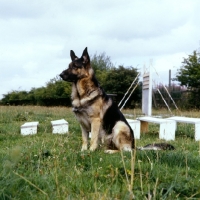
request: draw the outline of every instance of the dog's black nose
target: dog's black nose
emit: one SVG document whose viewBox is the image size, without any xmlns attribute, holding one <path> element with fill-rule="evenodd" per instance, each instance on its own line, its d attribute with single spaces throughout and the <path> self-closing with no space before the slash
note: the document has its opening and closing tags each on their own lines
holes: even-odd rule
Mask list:
<svg viewBox="0 0 200 200">
<path fill-rule="evenodd" d="M 64 77 L 63 71 L 59 76 L 62 78 Z"/>
</svg>

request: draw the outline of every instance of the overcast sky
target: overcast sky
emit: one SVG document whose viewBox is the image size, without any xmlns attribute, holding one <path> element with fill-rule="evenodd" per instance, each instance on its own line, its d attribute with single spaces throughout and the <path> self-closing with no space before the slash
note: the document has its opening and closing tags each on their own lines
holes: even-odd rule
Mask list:
<svg viewBox="0 0 200 200">
<path fill-rule="evenodd" d="M 184 57 L 186 57 L 194 51 L 199 49 L 200 45 L 200 0 L 83 0 L 9 0 L 0 0 L 0 99 L 5 94 L 14 90 L 25 90 L 29 91 L 31 88 L 45 86 L 46 82 L 60 74 L 68 65 L 70 61 L 69 51 L 74 50 L 77 56 L 81 56 L 83 49 L 87 46 L 90 55 L 99 54 L 105 52 L 116 66 L 120 65 L 137 67 L 142 73 L 144 65 L 147 67 L 152 64 L 153 78 L 157 83 L 161 82 L 168 83 L 168 72 L 171 68 L 173 77 L 180 67 Z M 158 77 L 155 72 L 159 73 Z"/>
</svg>

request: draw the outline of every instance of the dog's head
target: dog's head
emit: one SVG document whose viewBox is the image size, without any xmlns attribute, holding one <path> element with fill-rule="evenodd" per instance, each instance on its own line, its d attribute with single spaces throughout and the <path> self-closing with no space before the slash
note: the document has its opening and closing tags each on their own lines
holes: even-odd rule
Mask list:
<svg viewBox="0 0 200 200">
<path fill-rule="evenodd" d="M 61 78 L 65 81 L 71 82 L 75 82 L 80 79 L 88 77 L 90 74 L 90 59 L 89 55 L 87 51 L 87 47 L 86 47 L 83 52 L 81 58 L 78 58 L 75 54 L 73 50 L 70 51 L 70 54 L 72 62 L 70 63 L 69 64 L 68 69 L 64 70 L 60 75 Z"/>
</svg>

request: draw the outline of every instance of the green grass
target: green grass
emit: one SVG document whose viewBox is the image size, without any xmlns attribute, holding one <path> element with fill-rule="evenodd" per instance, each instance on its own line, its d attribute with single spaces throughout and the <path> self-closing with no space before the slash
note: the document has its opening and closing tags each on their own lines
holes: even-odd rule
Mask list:
<svg viewBox="0 0 200 200">
<path fill-rule="evenodd" d="M 194 141 L 194 128 L 192 125 L 180 124 L 177 129 L 176 140 L 169 142 L 176 147 L 176 151 L 136 151 L 134 156 L 127 152 L 112 154 L 105 154 L 101 148 L 94 152 L 80 152 L 81 146 L 81 135 L 79 125 L 70 109 L 62 107 L 50 107 L 0 107 L 0 199 L 21 199 L 25 200 L 38 199 L 106 199 L 131 199 L 133 195 L 137 199 L 200 199 L 200 143 Z M 149 143 L 156 142 L 161 142 L 158 137 L 158 126 L 151 123 L 147 134 L 141 134 L 141 139 L 136 141 L 136 146 L 142 146 Z M 50 121 L 65 118 L 69 123 L 69 135 L 53 135 L 51 132 L 51 126 Z M 20 126 L 27 121 L 39 121 L 38 135 L 29 136 L 20 136 Z M 185 112 L 185 116 L 196 117 L 200 114 L 196 111 Z M 134 113 L 135 117 L 141 114 L 141 110 L 124 110 L 125 113 Z M 165 109 L 158 111 L 154 111 L 154 114 L 166 113 Z M 131 161 L 134 161 L 134 165 L 131 165 Z"/>
</svg>

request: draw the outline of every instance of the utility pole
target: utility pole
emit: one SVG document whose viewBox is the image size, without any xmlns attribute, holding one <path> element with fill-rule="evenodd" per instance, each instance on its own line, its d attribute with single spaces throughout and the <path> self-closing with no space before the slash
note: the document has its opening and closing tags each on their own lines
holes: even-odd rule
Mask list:
<svg viewBox="0 0 200 200">
<path fill-rule="evenodd" d="M 168 88 L 169 86 L 168 90 L 171 95 L 171 79 L 172 81 L 171 76 L 171 69 L 169 69 L 169 83 Z M 170 96 L 168 99 L 168 105 L 170 105 Z"/>
<path fill-rule="evenodd" d="M 171 88 L 171 68 L 169 71 L 169 91 Z"/>
</svg>

